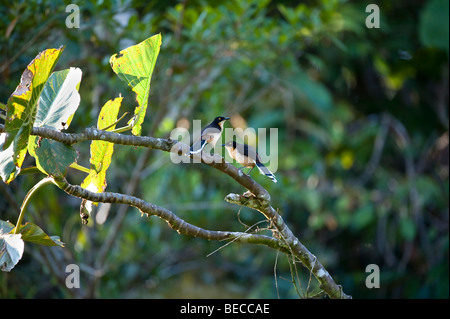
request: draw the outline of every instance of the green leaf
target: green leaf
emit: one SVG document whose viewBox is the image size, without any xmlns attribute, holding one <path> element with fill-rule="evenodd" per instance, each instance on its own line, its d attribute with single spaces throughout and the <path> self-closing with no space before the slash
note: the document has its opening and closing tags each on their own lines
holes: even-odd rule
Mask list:
<svg viewBox="0 0 450 319">
<path fill-rule="evenodd" d="M 24 249 L 24 242 L 21 234 L 5 234 L 0 231 L 0 269 L 3 271 L 10 271 L 19 261 L 22 257 Z"/>
<path fill-rule="evenodd" d="M 11 145 L 5 150 L 3 150 L 3 146 L 7 135 L 6 133 L 1 133 L 0 136 L 0 176 L 3 181 L 7 184 L 13 180 L 16 177 L 20 170 L 14 163 L 14 154 L 13 145 Z"/>
<path fill-rule="evenodd" d="M 32 156 L 35 157 L 37 167 L 45 174 L 57 177 L 64 177 L 67 173 L 67 168 L 76 160 L 77 156 L 76 150 L 72 147 L 56 141 L 47 139 L 34 139 L 33 143 L 29 145 L 29 151 Z"/>
<path fill-rule="evenodd" d="M 91 169 L 89 175 L 86 177 L 81 186 L 87 189 L 92 182 L 95 187 L 97 192 L 103 192 L 106 187 L 106 172 L 111 162 L 111 156 L 112 158 L 114 144 L 106 141 L 95 140 L 91 144 L 91 160 L 90 158 Z M 103 107 L 100 112 L 97 125 L 99 129 L 110 126 L 109 130 L 114 130 L 115 125 L 110 125 L 116 121 L 123 97 L 119 97 L 115 99 L 108 101 Z"/>
<path fill-rule="evenodd" d="M 77 68 L 71 68 L 66 70 L 55 72 L 50 76 L 45 86 L 39 99 L 34 126 L 51 128 L 56 130 L 60 130 L 69 126 L 72 118 L 78 107 L 80 102 L 80 96 L 77 90 L 80 84 L 82 72 Z M 65 176 L 67 171 L 67 167 L 75 161 L 76 157 L 76 151 L 71 147 L 55 141 L 45 139 L 41 140 L 38 136 L 29 135 L 28 150 L 31 155 L 36 158 L 37 167 L 43 172 L 49 175 L 58 176 Z"/>
<path fill-rule="evenodd" d="M 13 163 L 20 169 L 25 157 L 30 134 L 35 120 L 38 100 L 46 82 L 57 62 L 63 50 L 62 47 L 58 49 L 48 49 L 38 54 L 36 58 L 28 65 L 22 75 L 20 83 L 7 102 L 7 113 L 5 127 L 7 135 L 6 141 L 3 146 L 3 150 L 13 145 Z M 11 181 L 11 175 L 6 179 Z"/>
<path fill-rule="evenodd" d="M 34 127 L 48 127 L 56 129 L 56 130 L 67 129 L 70 124 L 70 122 L 80 103 L 80 96 L 77 90 L 80 84 L 82 73 L 79 68 L 71 68 L 66 70 L 55 72 L 50 76 L 40 96 L 36 115 L 36 119 L 34 123 Z"/>
<path fill-rule="evenodd" d="M 419 36 L 423 45 L 429 47 L 433 47 L 445 50 L 449 55 L 449 1 L 445 0 L 431 0 L 426 3 L 421 14 L 419 28 Z"/>
<path fill-rule="evenodd" d="M 38 226 L 28 221 L 25 225 L 21 226 L 19 233 L 22 235 L 22 240 L 26 241 L 47 246 L 57 246 L 64 247 L 64 243 L 60 241 L 59 236 L 49 236 Z"/>
<path fill-rule="evenodd" d="M 6 221 L 0 220 L 0 234 L 6 234 L 10 232 L 10 231 L 14 229 L 14 224 L 13 224 L 8 221 Z"/>
<path fill-rule="evenodd" d="M 137 95 L 138 107 L 135 108 L 135 116 L 128 124 L 133 123 L 132 133 L 139 136 L 141 133 L 141 126 L 143 122 L 148 104 L 148 100 L 150 88 L 151 78 L 160 49 L 161 41 L 161 35 L 159 34 L 149 38 L 138 44 L 123 50 L 118 54 L 114 54 L 110 59 L 110 63 L 113 70 L 119 77 L 119 78 L 127 83 Z"/>
</svg>

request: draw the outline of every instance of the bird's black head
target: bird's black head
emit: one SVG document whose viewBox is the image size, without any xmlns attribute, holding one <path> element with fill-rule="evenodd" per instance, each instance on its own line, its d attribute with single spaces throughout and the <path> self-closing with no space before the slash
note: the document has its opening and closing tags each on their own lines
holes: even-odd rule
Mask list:
<svg viewBox="0 0 450 319">
<path fill-rule="evenodd" d="M 227 120 L 231 119 L 228 117 L 218 116 L 220 117 L 216 117 L 214 120 L 214 122 L 218 124 L 226 120 Z"/>
</svg>

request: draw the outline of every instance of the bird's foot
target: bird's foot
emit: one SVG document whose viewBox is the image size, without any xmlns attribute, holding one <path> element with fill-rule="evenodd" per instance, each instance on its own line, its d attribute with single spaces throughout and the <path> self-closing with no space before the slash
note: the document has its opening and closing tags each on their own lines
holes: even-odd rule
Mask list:
<svg viewBox="0 0 450 319">
<path fill-rule="evenodd" d="M 249 191 L 246 191 L 242 196 L 247 198 L 252 197 L 256 197 L 254 194 Z"/>
</svg>

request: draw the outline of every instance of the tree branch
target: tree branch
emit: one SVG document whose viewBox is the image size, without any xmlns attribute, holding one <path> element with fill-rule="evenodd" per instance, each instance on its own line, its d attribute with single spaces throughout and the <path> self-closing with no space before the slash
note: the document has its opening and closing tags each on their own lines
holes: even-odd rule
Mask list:
<svg viewBox="0 0 450 319">
<path fill-rule="evenodd" d="M 273 226 L 279 231 L 279 235 L 288 247 L 289 253 L 299 259 L 306 268 L 309 269 L 318 281 L 322 290 L 328 294 L 330 298 L 348 299 L 352 296 L 347 295 L 342 291 L 342 287 L 336 284 L 331 276 L 320 262 L 295 236 L 285 223 L 282 218 L 274 208 L 270 206 L 263 206 L 258 199 L 237 194 L 230 194 L 225 197 L 225 201 L 239 205 L 243 205 L 261 212 L 268 220 L 272 222 Z"/>
<path fill-rule="evenodd" d="M 73 196 L 95 202 L 126 204 L 135 207 L 143 214 L 150 216 L 157 216 L 166 221 L 171 228 L 182 234 L 192 237 L 198 237 L 203 239 L 220 241 L 225 240 L 231 240 L 244 243 L 265 245 L 274 249 L 288 252 L 287 247 L 278 239 L 263 235 L 251 234 L 241 232 L 221 231 L 217 231 L 207 230 L 189 223 L 179 217 L 171 211 L 133 196 L 119 193 L 109 192 L 95 193 L 87 190 L 77 185 L 72 185 L 64 178 L 54 178 L 54 183 L 65 192 Z"/>
<path fill-rule="evenodd" d="M 105 131 L 94 128 L 86 128 L 83 133 L 65 133 L 53 129 L 41 127 L 33 127 L 31 134 L 61 142 L 65 144 L 70 145 L 90 140 L 98 140 L 107 141 L 116 144 L 145 147 L 179 154 L 184 154 L 189 150 L 189 146 L 185 144 L 175 140 L 141 136 L 127 135 Z M 205 153 L 193 154 L 193 161 L 202 162 L 223 172 L 231 177 L 244 187 L 250 191 L 258 198 L 265 202 L 268 206 L 270 202 L 270 195 L 266 190 L 247 175 L 240 175 L 238 169 L 232 165 L 225 162 L 224 158 L 218 155 L 212 155 Z M 5 132 L 5 126 L 0 123 L 0 133 Z"/>
<path fill-rule="evenodd" d="M 210 240 L 231 240 L 254 244 L 262 244 L 289 254 L 300 260 L 303 264 L 315 277 L 318 281 L 321 289 L 327 293 L 330 298 L 352 298 L 342 291 L 342 287 L 336 284 L 329 273 L 317 259 L 295 236 L 278 213 L 270 204 L 270 195 L 265 189 L 248 176 L 244 174 L 240 175 L 237 168 L 230 164 L 225 162 L 224 158 L 216 154 L 201 153 L 192 155 L 193 160 L 204 163 L 217 169 L 230 176 L 251 193 L 249 197 L 237 194 L 229 194 L 224 198 L 228 202 L 249 207 L 262 213 L 271 223 L 277 232 L 278 238 L 252 234 L 236 232 L 206 230 L 188 223 L 167 209 L 151 204 L 133 196 L 110 192 L 98 193 L 93 193 L 79 186 L 69 184 L 65 179 L 55 179 L 55 183 L 68 194 L 96 202 L 120 203 L 130 205 L 137 208 L 144 214 L 155 215 L 167 221 L 170 227 L 174 229 L 179 233 L 194 237 L 198 237 Z M 139 146 L 180 154 L 184 154 L 189 150 L 189 146 L 175 140 L 127 135 L 100 130 L 93 128 L 86 128 L 83 133 L 65 133 L 51 129 L 34 127 L 31 134 L 55 140 L 70 145 L 88 140 L 102 140 L 117 144 Z M 0 133 L 4 131 L 4 125 L 0 125 Z"/>
</svg>

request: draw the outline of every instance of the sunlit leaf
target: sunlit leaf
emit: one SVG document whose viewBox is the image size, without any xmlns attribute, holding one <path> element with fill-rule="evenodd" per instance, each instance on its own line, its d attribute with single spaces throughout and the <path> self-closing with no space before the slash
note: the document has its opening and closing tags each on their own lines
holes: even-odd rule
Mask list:
<svg viewBox="0 0 450 319">
<path fill-rule="evenodd" d="M 138 106 L 135 110 L 135 117 L 129 123 L 133 122 L 132 134 L 137 135 L 141 135 L 141 128 L 147 109 L 151 78 L 159 52 L 161 43 L 161 35 L 159 34 L 149 38 L 138 44 L 123 50 L 118 54 L 114 54 L 110 59 L 110 63 L 112 68 L 117 75 L 130 86 L 137 95 Z"/>
<path fill-rule="evenodd" d="M 77 68 L 71 68 L 66 70 L 55 72 L 50 76 L 42 92 L 37 109 L 34 126 L 51 128 L 56 130 L 60 130 L 68 127 L 73 116 L 79 105 L 80 100 L 80 96 L 77 90 L 80 84 L 82 72 Z M 36 158 L 37 167 L 42 171 L 47 174 L 55 176 L 64 176 L 67 171 L 67 167 L 75 161 L 76 157 L 76 152 L 72 147 L 53 140 L 41 139 L 37 136 L 29 136 L 28 150 L 31 155 Z"/>
<path fill-rule="evenodd" d="M 70 120 L 78 108 L 80 101 L 80 96 L 77 89 L 80 85 L 82 73 L 79 68 L 71 68 L 66 70 L 55 72 L 50 76 L 40 96 L 34 126 L 37 127 L 50 127 L 56 129 L 56 130 L 67 129 L 70 124 Z"/>
<path fill-rule="evenodd" d="M 3 146 L 6 138 L 6 133 L 1 133 L 0 136 L 0 176 L 3 181 L 8 184 L 10 182 L 16 177 L 20 170 L 14 163 L 14 156 L 13 145 L 11 145 L 5 150 L 3 150 Z"/>
<path fill-rule="evenodd" d="M 22 257 L 24 249 L 24 242 L 21 234 L 4 234 L 0 232 L 0 269 L 3 271 L 11 271 L 14 267 L 19 261 Z"/>
<path fill-rule="evenodd" d="M 97 192 L 103 192 L 106 187 L 106 172 L 111 162 L 111 158 L 113 151 L 114 144 L 106 141 L 96 140 L 91 143 L 91 160 L 90 158 L 91 167 L 89 175 L 86 177 L 81 186 L 84 188 L 88 188 L 91 183 L 95 186 Z M 115 124 L 111 126 L 116 121 L 123 97 L 119 97 L 115 99 L 108 101 L 102 108 L 98 118 L 97 127 L 100 129 L 106 127 L 110 127 L 111 130 L 115 128 Z"/>
<path fill-rule="evenodd" d="M 340 159 L 341 165 L 343 169 L 348 170 L 353 167 L 354 161 L 354 154 L 353 152 L 349 150 L 344 150 L 340 155 Z"/>
<path fill-rule="evenodd" d="M 36 117 L 37 103 L 46 82 L 57 62 L 63 50 L 62 47 L 58 49 L 48 49 L 38 54 L 36 58 L 28 65 L 22 75 L 20 83 L 7 102 L 7 113 L 5 127 L 7 135 L 6 141 L 3 146 L 3 150 L 13 145 L 13 161 L 16 166 L 20 168 L 26 155 L 27 146 L 30 134 Z M 9 176 L 8 180 L 12 179 Z"/>
<path fill-rule="evenodd" d="M 13 230 L 15 226 L 11 223 L 12 222 L 0 220 L 0 234 L 6 234 Z"/>
<path fill-rule="evenodd" d="M 22 240 L 26 241 L 47 246 L 59 246 L 64 247 L 64 243 L 59 240 L 61 239 L 57 236 L 49 236 L 38 226 L 28 221 L 25 225 L 21 226 L 20 230 L 20 234 L 22 234 Z"/>
</svg>

